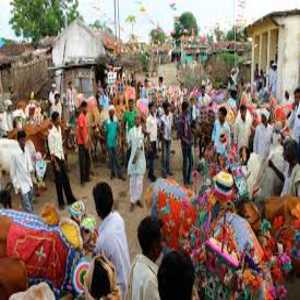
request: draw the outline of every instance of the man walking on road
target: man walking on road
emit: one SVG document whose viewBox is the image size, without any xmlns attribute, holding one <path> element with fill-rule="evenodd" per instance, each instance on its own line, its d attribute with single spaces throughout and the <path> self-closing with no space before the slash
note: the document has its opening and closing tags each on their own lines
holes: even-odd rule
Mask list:
<svg viewBox="0 0 300 300">
<path fill-rule="evenodd" d="M 60 123 L 60 117 L 58 112 L 53 112 L 51 118 L 53 126 L 49 132 L 48 139 L 48 145 L 54 172 L 58 203 L 60 208 L 63 209 L 65 205 L 63 195 L 63 189 L 64 191 L 68 205 L 69 205 L 76 201 L 71 188 L 68 176 L 66 170 L 64 161 L 64 157 L 63 144 Z"/>
</svg>

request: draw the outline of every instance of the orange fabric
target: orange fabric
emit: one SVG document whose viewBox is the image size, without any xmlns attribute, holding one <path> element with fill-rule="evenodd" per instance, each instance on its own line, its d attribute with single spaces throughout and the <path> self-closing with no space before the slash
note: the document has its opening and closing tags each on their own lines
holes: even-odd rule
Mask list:
<svg viewBox="0 0 300 300">
<path fill-rule="evenodd" d="M 88 123 L 87 116 L 82 113 L 78 116 L 77 123 L 76 133 L 77 141 L 78 145 L 84 145 L 88 136 Z"/>
</svg>

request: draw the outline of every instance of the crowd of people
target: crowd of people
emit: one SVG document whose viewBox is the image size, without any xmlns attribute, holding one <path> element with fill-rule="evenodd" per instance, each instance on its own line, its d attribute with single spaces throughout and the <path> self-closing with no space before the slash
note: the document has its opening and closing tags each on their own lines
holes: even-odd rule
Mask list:
<svg viewBox="0 0 300 300">
<path fill-rule="evenodd" d="M 47 148 L 55 180 L 58 205 L 62 210 L 67 204 L 70 208 L 79 204 L 73 193 L 66 165 L 63 123 L 74 128 L 77 146 L 80 175 L 80 184 L 83 186 L 92 179 L 91 158 L 92 151 L 100 151 L 101 156 L 108 159 L 111 179 L 117 178 L 123 181 L 129 180 L 130 213 L 142 205 L 146 172 L 149 182 L 155 182 L 158 177 L 168 178 L 174 176 L 173 152 L 181 148 L 182 168 L 182 183 L 186 188 L 193 189 L 195 170 L 203 175 L 203 171 L 198 168 L 205 161 L 209 164 L 216 160 L 220 171 L 227 169 L 223 162 L 233 155 L 239 158 L 241 165 L 248 167 L 249 177 L 251 172 L 249 164 L 251 156 L 256 155 L 264 162 L 281 181 L 281 196 L 288 195 L 300 197 L 300 99 L 300 88 L 295 89 L 293 99 L 284 110 L 284 117 L 276 115 L 281 101 L 274 102 L 276 83 L 276 66 L 272 63 L 267 89 L 268 101 L 263 100 L 247 86 L 242 87 L 238 82 L 238 70 L 233 70 L 229 77 L 228 89 L 221 101 L 216 99 L 210 81 L 203 82 L 202 86 L 189 91 L 183 87 L 167 87 L 164 83 L 164 79 L 160 77 L 157 84 L 153 84 L 147 79 L 142 83 L 137 84 L 133 81 L 117 80 L 100 85 L 96 95 L 87 99 L 77 92 L 70 81 L 64 98 L 58 93 L 54 84 L 48 98 L 48 110 L 44 111 L 44 115 L 49 117 L 51 122 L 47 136 Z M 97 214 L 101 220 L 97 239 L 92 247 L 93 259 L 85 281 L 85 299 L 124 299 L 141 300 L 145 299 L 180 300 L 190 300 L 197 296 L 193 289 L 195 281 L 195 270 L 191 259 L 188 255 L 175 251 L 163 253 L 163 240 L 160 222 L 150 217 L 144 218 L 137 229 L 137 236 L 142 251 L 131 265 L 124 219 L 114 208 L 113 192 L 109 184 L 102 182 L 95 185 L 93 195 Z M 32 174 L 36 169 L 30 148 L 26 144 L 26 130 L 17 127 L 17 151 L 11 154 L 10 175 L 15 191 L 20 195 L 23 210 L 30 213 L 34 211 L 32 203 L 36 184 L 32 178 Z M 15 112 L 12 101 L 5 101 L 5 110 L 1 115 L 1 136 L 6 137 L 17 125 L 16 120 L 21 117 L 27 122 L 32 116 L 36 118 L 36 111 L 23 116 Z M 276 137 L 283 147 L 281 154 L 284 164 L 284 170 L 273 161 L 272 148 Z M 256 183 L 250 196 L 254 200 L 259 189 L 265 189 Z M 256 80 L 261 80 L 258 73 Z"/>
</svg>

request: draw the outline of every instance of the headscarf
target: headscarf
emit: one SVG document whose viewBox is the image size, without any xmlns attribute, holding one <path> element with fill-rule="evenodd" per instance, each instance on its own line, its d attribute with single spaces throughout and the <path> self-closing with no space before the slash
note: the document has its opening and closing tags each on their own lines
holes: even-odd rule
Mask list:
<svg viewBox="0 0 300 300">
<path fill-rule="evenodd" d="M 80 223 L 85 215 L 86 211 L 86 208 L 84 202 L 82 200 L 74 202 L 71 206 L 70 206 L 68 210 L 69 210 L 70 215 L 76 222 Z"/>
<path fill-rule="evenodd" d="M 88 230 L 91 232 L 93 232 L 95 230 L 96 226 L 96 219 L 93 217 L 84 217 L 80 224 L 81 229 L 82 228 Z"/>
<path fill-rule="evenodd" d="M 226 172 L 222 171 L 221 172 L 217 174 L 214 178 L 214 193 L 216 197 L 220 202 L 225 203 L 232 200 L 233 192 L 232 188 L 234 183 L 232 175 Z"/>
<path fill-rule="evenodd" d="M 260 114 L 265 116 L 267 120 L 268 119 L 269 119 L 270 114 L 268 110 L 266 109 L 262 109 L 260 112 Z"/>
<path fill-rule="evenodd" d="M 58 212 L 56 208 L 53 204 L 49 203 L 46 203 L 42 208 L 40 215 L 43 221 L 44 222 L 48 225 L 51 226 L 58 225 L 60 217 Z"/>
<path fill-rule="evenodd" d="M 45 283 L 43 282 L 37 285 L 34 285 L 24 292 L 20 292 L 13 295 L 8 299 L 12 300 L 30 300 L 34 299 L 47 300 L 55 300 L 55 297 L 52 291 L 48 285 L 48 284 Z"/>
<path fill-rule="evenodd" d="M 108 108 L 108 111 L 112 111 L 111 110 L 115 111 L 115 106 L 114 105 L 110 105 Z"/>
<path fill-rule="evenodd" d="M 115 269 L 111 262 L 105 257 L 100 255 L 93 259 L 88 270 L 84 280 L 85 292 L 85 300 L 96 300 L 91 294 L 91 289 L 93 285 L 98 287 L 96 289 L 104 295 L 99 300 L 120 300 L 121 298 L 119 289 L 117 285 L 117 277 Z M 97 271 L 98 275 L 101 275 L 101 278 L 97 278 L 100 282 L 95 282 L 96 278 L 94 273 L 96 263 L 97 265 Z"/>
</svg>

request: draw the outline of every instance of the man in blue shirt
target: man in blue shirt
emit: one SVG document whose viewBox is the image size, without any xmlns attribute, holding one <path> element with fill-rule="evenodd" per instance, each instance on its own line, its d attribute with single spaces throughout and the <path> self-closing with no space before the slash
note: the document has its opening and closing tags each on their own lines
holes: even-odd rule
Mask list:
<svg viewBox="0 0 300 300">
<path fill-rule="evenodd" d="M 105 135 L 106 139 L 106 143 L 107 149 L 109 156 L 111 172 L 111 179 L 112 179 L 116 176 L 121 179 L 125 180 L 123 176 L 122 175 L 117 156 L 117 144 L 119 132 L 119 124 L 117 119 L 115 116 L 115 110 L 114 106 L 110 106 L 109 109 L 109 118 L 104 124 Z"/>
<path fill-rule="evenodd" d="M 104 109 L 107 109 L 108 108 L 110 104 L 110 100 L 104 89 L 101 89 L 100 94 L 98 101 L 99 101 L 99 105 Z"/>
</svg>

